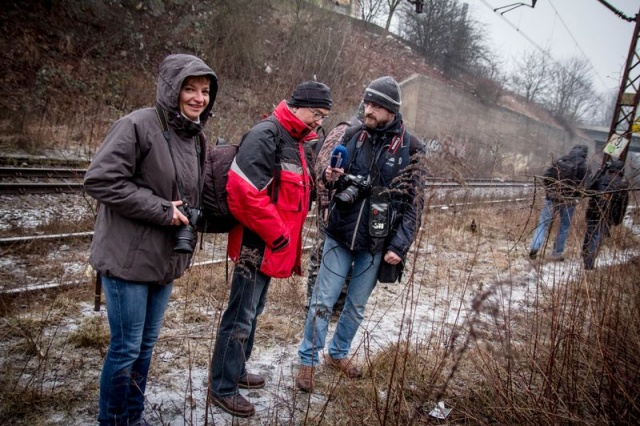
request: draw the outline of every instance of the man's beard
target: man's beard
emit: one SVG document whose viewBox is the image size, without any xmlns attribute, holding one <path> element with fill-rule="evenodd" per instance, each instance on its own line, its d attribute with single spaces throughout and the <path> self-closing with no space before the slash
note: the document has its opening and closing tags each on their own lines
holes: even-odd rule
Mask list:
<svg viewBox="0 0 640 426">
<path fill-rule="evenodd" d="M 389 122 L 382 122 L 371 116 L 365 116 L 364 119 L 364 123 L 367 128 L 371 130 L 380 129 L 385 127 L 388 123 Z"/>
<path fill-rule="evenodd" d="M 364 121 L 366 127 L 372 130 L 376 129 L 379 125 L 379 122 L 373 117 L 369 116 L 365 116 Z"/>
</svg>

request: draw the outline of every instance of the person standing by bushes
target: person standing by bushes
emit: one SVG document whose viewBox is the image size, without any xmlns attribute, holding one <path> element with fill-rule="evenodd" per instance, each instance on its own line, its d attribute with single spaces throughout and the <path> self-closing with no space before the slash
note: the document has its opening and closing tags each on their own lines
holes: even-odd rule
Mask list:
<svg viewBox="0 0 640 426">
<path fill-rule="evenodd" d="M 530 247 L 529 254 L 530 259 L 535 259 L 544 242 L 549 227 L 553 220 L 554 214 L 559 214 L 560 222 L 550 259 L 554 261 L 564 261 L 563 253 L 573 214 L 581 194 L 587 172 L 586 160 L 588 152 L 588 146 L 579 144 L 574 146 L 568 154 L 557 159 L 544 171 L 545 200 Z"/>
<path fill-rule="evenodd" d="M 615 159 L 606 164 L 602 172 L 595 176 L 587 189 L 587 194 L 589 202 L 586 212 L 586 230 L 582 248 L 584 268 L 588 270 L 593 269 L 603 240 L 609 236 L 611 227 L 622 223 L 628 202 L 628 192 L 629 184 L 624 178 L 624 162 Z"/>
<path fill-rule="evenodd" d="M 256 389 L 265 387 L 265 378 L 247 372 L 246 363 L 251 356 L 258 317 L 264 309 L 271 278 L 288 278 L 293 274 L 302 275 L 302 231 L 311 201 L 312 180 L 303 145 L 305 141 L 317 137 L 314 131 L 328 116 L 332 103 L 329 87 L 319 82 L 307 81 L 297 87 L 289 100 L 280 102 L 268 118 L 258 123 L 244 135 L 237 154 L 229 172 L 227 187 L 229 209 L 240 223 L 230 232 L 228 240 L 228 255 L 235 263 L 227 308 L 221 318 L 211 362 L 209 393 L 212 403 L 234 416 L 249 417 L 256 413 L 252 403 L 239 393 L 239 388 Z"/>
<path fill-rule="evenodd" d="M 192 253 L 176 251 L 177 236 L 189 225 L 186 208 L 199 206 L 206 144 L 202 131 L 211 113 L 217 91 L 217 78 L 212 69 L 197 57 L 185 54 L 168 55 L 159 66 L 156 100 L 157 108 L 145 108 L 132 112 L 114 123 L 93 159 L 84 179 L 84 186 L 87 193 L 99 202 L 89 262 L 100 275 L 105 296 L 110 332 L 110 341 L 100 378 L 99 425 L 144 425 L 145 390 L 153 349 L 158 338 L 174 280 L 182 276 L 191 261 Z M 161 119 L 168 125 L 168 132 L 164 134 Z M 191 241 L 191 252 L 196 244 Z"/>
<path fill-rule="evenodd" d="M 322 258 L 304 329 L 304 335 L 298 350 L 300 365 L 295 382 L 297 387 L 306 392 L 313 392 L 315 369 L 319 362 L 319 353 L 323 350 L 332 310 L 351 268 L 351 279 L 348 287 L 346 303 L 341 313 L 325 359 L 328 364 L 349 378 L 361 376 L 360 368 L 348 359 L 352 341 L 364 317 L 365 307 L 378 279 L 378 272 L 383 261 L 391 265 L 398 265 L 402 263 L 419 230 L 424 201 L 420 159 L 424 154 L 424 146 L 406 130 L 399 111 L 401 103 L 400 87 L 393 77 L 387 76 L 372 81 L 363 94 L 364 110 L 363 124 L 343 136 L 342 143 L 347 153 L 347 163 L 338 167 L 326 167 L 322 176 L 329 191 L 333 191 Z"/>
</svg>

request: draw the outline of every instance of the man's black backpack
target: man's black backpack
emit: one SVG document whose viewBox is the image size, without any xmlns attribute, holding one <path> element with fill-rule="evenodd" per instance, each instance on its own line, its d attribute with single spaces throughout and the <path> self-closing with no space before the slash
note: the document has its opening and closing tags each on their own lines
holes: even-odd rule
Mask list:
<svg viewBox="0 0 640 426">
<path fill-rule="evenodd" d="M 577 158 L 574 156 L 565 155 L 552 162 L 551 166 L 546 169 L 543 174 L 544 180 L 543 180 L 547 193 L 547 197 L 553 201 L 562 202 L 565 198 L 578 197 L 579 193 L 578 188 L 584 176 L 584 172 L 579 171 L 584 167 L 584 159 L 580 159 L 582 163 L 576 163 Z"/>
<path fill-rule="evenodd" d="M 202 217 L 197 224 L 197 232 L 212 233 L 226 233 L 232 230 L 239 222 L 231 213 L 227 201 L 227 192 L 226 187 L 229 170 L 238 151 L 240 145 L 227 144 L 222 138 L 218 138 L 215 145 L 208 143 L 203 174 L 203 184 L 201 201 Z M 272 202 L 277 202 L 281 168 L 281 154 L 283 141 L 278 123 L 272 118 L 264 119 L 270 121 L 276 126 L 277 142 L 274 175 L 274 189 L 272 193 Z M 157 113 L 165 138 L 169 144 L 169 134 L 165 116 L 160 106 L 156 106 Z"/>
<path fill-rule="evenodd" d="M 218 138 L 215 145 L 209 144 L 207 148 L 203 177 L 202 204 L 203 216 L 198 225 L 198 231 L 208 233 L 227 233 L 239 223 L 231 213 L 227 201 L 227 192 L 226 187 L 229 170 L 238 151 L 239 145 L 227 144 L 224 139 Z M 275 155 L 274 188 L 272 192 L 272 202 L 277 202 L 278 186 L 280 181 L 282 140 L 280 128 L 274 119 L 265 119 L 272 122 L 276 125 L 277 142 Z"/>
<path fill-rule="evenodd" d="M 218 138 L 215 145 L 209 144 L 207 148 L 206 158 L 203 173 L 203 181 L 202 202 L 203 216 L 198 227 L 198 232 L 217 233 L 225 233 L 230 231 L 238 222 L 231 213 L 227 201 L 227 194 L 226 187 L 228 172 L 238 150 L 238 145 L 227 144 L 223 139 Z"/>
<path fill-rule="evenodd" d="M 201 206 L 203 215 L 196 225 L 199 232 L 216 233 L 227 233 L 238 223 L 228 209 L 226 185 L 228 173 L 239 146 L 228 144 L 222 139 L 218 138 L 215 145 L 208 144 L 205 159 L 205 164 L 203 172 L 203 185 L 201 201 Z M 164 110 L 156 104 L 156 112 L 163 131 L 163 136 L 171 148 L 167 121 Z"/>
</svg>

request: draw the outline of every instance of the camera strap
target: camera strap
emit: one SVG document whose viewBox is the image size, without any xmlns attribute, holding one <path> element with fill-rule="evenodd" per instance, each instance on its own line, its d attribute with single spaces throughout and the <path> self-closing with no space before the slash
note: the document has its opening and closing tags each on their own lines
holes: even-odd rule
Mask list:
<svg viewBox="0 0 640 426">
<path fill-rule="evenodd" d="M 404 138 L 405 132 L 404 124 L 401 124 L 401 130 L 400 135 L 396 134 L 392 139 L 391 143 L 388 149 L 389 152 L 393 155 L 395 155 L 398 149 L 401 145 Z"/>
<path fill-rule="evenodd" d="M 170 139 L 170 134 L 165 110 L 157 104 L 156 104 L 155 108 L 157 116 L 162 128 L 163 135 L 167 143 L 171 159 L 174 169 L 176 183 L 179 197 L 184 203 L 184 188 L 180 179 L 179 180 L 178 172 L 173 153 L 172 145 Z M 202 176 L 200 162 L 200 135 L 196 135 L 198 140 L 195 147 L 198 163 L 198 191 L 201 191 L 202 185 Z M 199 204 L 203 203 L 200 195 L 199 200 Z"/>
<path fill-rule="evenodd" d="M 276 145 L 274 166 L 272 171 L 273 175 L 273 184 L 271 190 L 271 200 L 272 204 L 277 204 L 278 199 L 282 168 L 282 152 L 284 141 L 280 128 L 280 125 L 275 117 L 269 116 L 265 120 L 273 123 L 276 127 L 277 134 L 276 139 Z"/>
</svg>

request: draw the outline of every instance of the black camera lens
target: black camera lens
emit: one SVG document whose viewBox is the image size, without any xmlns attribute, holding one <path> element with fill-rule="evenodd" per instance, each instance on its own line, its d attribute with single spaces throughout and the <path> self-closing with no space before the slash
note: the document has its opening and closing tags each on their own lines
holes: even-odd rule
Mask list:
<svg viewBox="0 0 640 426">
<path fill-rule="evenodd" d="M 175 252 L 180 253 L 192 253 L 197 234 L 195 228 L 189 225 L 182 225 L 176 233 L 176 243 L 174 249 Z"/>
<path fill-rule="evenodd" d="M 337 201 L 344 205 L 349 205 L 353 203 L 357 199 L 359 195 L 359 189 L 355 185 L 351 185 L 341 192 L 335 195 Z"/>
</svg>

